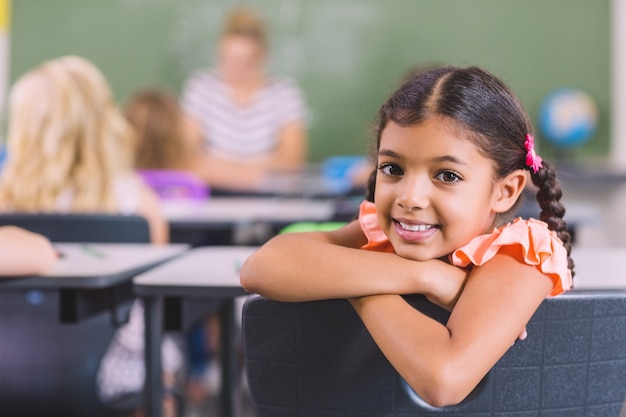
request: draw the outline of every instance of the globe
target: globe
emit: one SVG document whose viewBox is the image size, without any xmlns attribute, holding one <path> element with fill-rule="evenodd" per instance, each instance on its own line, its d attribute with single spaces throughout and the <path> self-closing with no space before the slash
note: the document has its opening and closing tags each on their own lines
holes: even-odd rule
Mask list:
<svg viewBox="0 0 626 417">
<path fill-rule="evenodd" d="M 587 92 L 573 88 L 562 88 L 555 91 L 546 96 L 541 105 L 539 115 L 539 128 L 545 139 L 559 147 L 573 147 L 581 145 L 591 139 L 597 127 L 598 119 L 598 110 L 595 102 Z"/>
</svg>

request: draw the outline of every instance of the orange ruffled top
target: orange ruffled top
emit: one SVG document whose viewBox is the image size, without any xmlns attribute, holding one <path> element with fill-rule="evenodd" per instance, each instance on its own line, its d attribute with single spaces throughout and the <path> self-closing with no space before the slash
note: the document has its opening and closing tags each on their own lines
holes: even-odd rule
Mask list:
<svg viewBox="0 0 626 417">
<path fill-rule="evenodd" d="M 568 265 L 567 253 L 563 244 L 554 231 L 549 230 L 545 222 L 534 219 L 525 220 L 520 217 L 510 223 L 495 229 L 490 233 L 477 236 L 465 245 L 453 252 L 450 256 L 451 263 L 457 266 L 465 267 L 471 264 L 479 266 L 484 264 L 495 256 L 502 247 L 513 246 L 519 249 L 515 253 L 520 261 L 534 266 L 552 280 L 553 288 L 549 296 L 556 296 L 570 289 L 572 285 L 572 277 Z M 362 229 L 368 240 L 362 249 L 384 252 L 394 252 L 393 247 L 380 227 L 378 223 L 376 208 L 373 202 L 363 201 L 360 206 L 359 221 Z"/>
</svg>

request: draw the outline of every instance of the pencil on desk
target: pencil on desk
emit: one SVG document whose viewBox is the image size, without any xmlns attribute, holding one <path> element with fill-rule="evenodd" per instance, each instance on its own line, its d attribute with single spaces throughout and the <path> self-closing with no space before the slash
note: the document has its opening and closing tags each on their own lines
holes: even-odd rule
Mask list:
<svg viewBox="0 0 626 417">
<path fill-rule="evenodd" d="M 98 250 L 87 244 L 83 244 L 80 246 L 81 250 L 87 254 L 100 258 L 105 258 L 106 254 Z"/>
</svg>

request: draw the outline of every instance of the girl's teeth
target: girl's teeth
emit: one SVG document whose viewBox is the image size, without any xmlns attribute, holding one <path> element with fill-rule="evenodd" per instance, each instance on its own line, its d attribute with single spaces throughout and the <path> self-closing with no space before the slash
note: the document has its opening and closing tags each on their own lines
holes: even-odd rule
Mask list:
<svg viewBox="0 0 626 417">
<path fill-rule="evenodd" d="M 425 231 L 435 226 L 430 225 L 424 225 L 426 224 L 416 225 L 407 224 L 400 222 L 398 223 L 401 225 L 402 229 L 410 231 L 418 232 Z"/>
</svg>

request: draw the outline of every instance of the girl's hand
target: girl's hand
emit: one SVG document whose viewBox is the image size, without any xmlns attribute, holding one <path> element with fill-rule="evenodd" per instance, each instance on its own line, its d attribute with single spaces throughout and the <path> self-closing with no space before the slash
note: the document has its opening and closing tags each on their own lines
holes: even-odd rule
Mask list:
<svg viewBox="0 0 626 417">
<path fill-rule="evenodd" d="M 429 301 L 442 307 L 449 311 L 452 311 L 464 287 L 469 271 L 446 263 L 442 261 L 436 260 L 432 262 L 433 266 L 432 273 L 429 277 L 428 286 L 424 294 Z"/>
<path fill-rule="evenodd" d="M 441 261 L 434 261 L 438 263 L 433 269 L 433 275 L 431 285 L 429 285 L 430 291 L 425 294 L 426 298 L 433 303 L 449 311 L 452 311 L 462 292 L 469 274 L 471 270 L 464 269 L 446 263 Z M 527 338 L 527 330 L 525 326 L 517 340 L 523 340 Z"/>
</svg>

